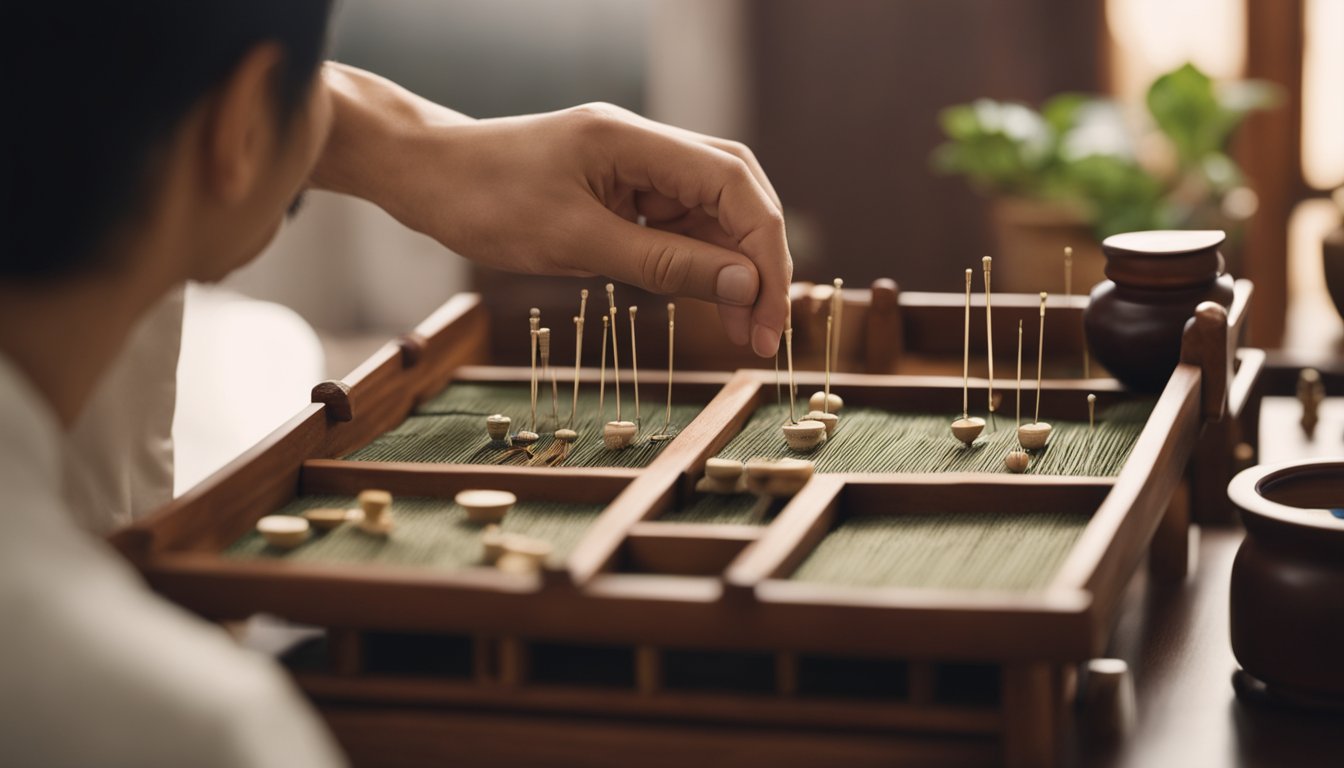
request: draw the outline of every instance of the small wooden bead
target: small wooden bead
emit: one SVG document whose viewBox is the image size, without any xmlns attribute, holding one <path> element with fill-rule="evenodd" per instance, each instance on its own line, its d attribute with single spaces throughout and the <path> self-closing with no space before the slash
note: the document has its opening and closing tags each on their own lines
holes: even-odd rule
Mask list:
<svg viewBox="0 0 1344 768">
<path fill-rule="evenodd" d="M 804 420 L 794 424 L 785 424 L 782 428 L 783 435 L 788 447 L 792 450 L 800 452 L 811 452 L 826 441 L 826 431 L 825 426 L 821 421 Z"/>
<path fill-rule="evenodd" d="M 1005 456 L 1004 463 L 1007 469 L 1014 473 L 1023 473 L 1029 467 L 1030 457 L 1025 451 L 1015 450 L 1010 452 Z"/>
<path fill-rule="evenodd" d="M 529 561 L 533 570 L 539 569 L 553 552 L 553 546 L 548 542 L 540 539 L 514 534 L 505 534 L 503 542 L 504 554 L 500 562 L 502 567 L 503 559 L 511 556 Z"/>
<path fill-rule="evenodd" d="M 811 461 L 790 458 L 776 459 L 757 457 L 746 462 L 745 468 L 748 489 L 757 494 L 773 496 L 790 496 L 796 494 L 814 474 L 814 465 Z"/>
<path fill-rule="evenodd" d="M 310 522 L 312 527 L 324 531 L 334 530 L 349 520 L 358 518 L 362 513 L 356 510 L 329 508 L 310 509 L 302 513 L 302 517 Z"/>
<path fill-rule="evenodd" d="M 740 461 L 720 458 L 711 458 L 706 461 L 705 472 L 706 476 L 716 480 L 727 480 L 734 481 L 741 477 L 745 469 L 744 463 Z"/>
<path fill-rule="evenodd" d="M 1051 424 L 1043 422 L 1020 425 L 1017 432 L 1018 439 L 1022 448 L 1026 450 L 1038 450 L 1045 447 L 1052 430 Z"/>
<path fill-rule="evenodd" d="M 511 425 L 511 418 L 500 414 L 494 414 L 486 417 L 486 427 L 489 437 L 493 440 L 498 441 L 502 441 L 507 438 L 509 429 Z"/>
<path fill-rule="evenodd" d="M 365 490 L 358 495 L 358 502 L 366 520 L 376 521 L 382 518 L 392 503 L 392 497 L 390 493 L 384 490 Z"/>
<path fill-rule="evenodd" d="M 495 562 L 496 568 L 503 572 L 522 575 L 536 574 L 540 569 L 540 565 L 534 559 L 522 554 L 505 551 Z"/>
<path fill-rule="evenodd" d="M 610 450 L 620 450 L 626 448 L 630 445 L 637 433 L 637 427 L 633 422 L 625 421 L 615 421 L 607 423 L 604 427 L 603 438 L 605 447 Z"/>
<path fill-rule="evenodd" d="M 469 521 L 477 523 L 499 523 L 517 500 L 514 494 L 506 491 L 470 489 L 459 492 L 454 499 L 455 503 L 465 510 Z"/>
<path fill-rule="evenodd" d="M 731 479 L 722 479 L 705 476 L 696 481 L 695 490 L 701 493 L 724 494 L 730 495 L 740 493 L 746 490 L 746 478 L 741 476 Z"/>
<path fill-rule="evenodd" d="M 834 413 L 828 413 L 820 411 L 811 411 L 804 417 L 808 420 L 821 422 L 825 426 L 826 436 L 829 438 L 833 433 L 838 423 L 838 415 Z"/>
<path fill-rule="evenodd" d="M 309 522 L 302 517 L 289 515 L 268 515 L 257 521 L 256 529 L 263 537 L 268 545 L 274 548 L 288 550 L 293 549 L 304 543 L 309 538 L 310 532 Z"/>
<path fill-rule="evenodd" d="M 959 440 L 968 446 L 974 443 L 985 427 L 985 421 L 978 417 L 971 417 L 956 420 L 952 423 L 951 428 L 954 436 Z"/>
<path fill-rule="evenodd" d="M 481 538 L 482 546 L 482 561 L 492 565 L 497 562 L 504 552 L 505 536 L 498 525 L 490 524 L 483 529 Z"/>
<path fill-rule="evenodd" d="M 839 412 L 844 407 L 844 402 L 840 395 L 834 393 L 830 394 L 828 401 L 825 391 L 819 391 L 812 394 L 809 399 L 809 409 L 813 411 L 827 411 L 834 414 Z M 829 403 L 829 409 L 825 406 Z"/>
</svg>

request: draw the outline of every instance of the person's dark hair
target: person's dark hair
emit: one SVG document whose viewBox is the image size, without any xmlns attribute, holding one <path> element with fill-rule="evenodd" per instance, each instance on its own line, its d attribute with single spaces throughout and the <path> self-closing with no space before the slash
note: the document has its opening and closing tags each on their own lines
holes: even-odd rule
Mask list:
<svg viewBox="0 0 1344 768">
<path fill-rule="evenodd" d="M 330 0 L 0 0 L 0 63 L 4 72 L 5 117 L 0 119 L 5 159 L 0 178 L 0 280 L 56 277 L 94 268 L 104 239 L 137 213 L 156 175 L 157 150 L 197 102 L 226 79 L 250 49 L 272 40 L 285 52 L 275 88 L 281 120 L 286 123 L 309 94 L 324 51 Z"/>
</svg>

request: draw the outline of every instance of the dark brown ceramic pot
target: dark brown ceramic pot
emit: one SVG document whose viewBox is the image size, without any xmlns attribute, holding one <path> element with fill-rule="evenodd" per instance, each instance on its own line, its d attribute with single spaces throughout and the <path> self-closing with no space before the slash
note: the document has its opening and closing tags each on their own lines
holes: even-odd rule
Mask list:
<svg viewBox="0 0 1344 768">
<path fill-rule="evenodd" d="M 1344 222 L 1339 227 L 1326 235 L 1322 243 L 1322 255 L 1325 280 L 1331 298 L 1339 314 L 1344 318 Z"/>
<path fill-rule="evenodd" d="M 1199 303 L 1210 300 L 1229 308 L 1234 296 L 1233 279 L 1224 272 L 1224 262 L 1217 248 L 1225 239 L 1225 233 L 1216 230 L 1138 232 L 1113 235 L 1102 242 L 1107 278 L 1095 286 L 1083 318 L 1090 352 L 1112 375 L 1133 391 L 1160 392 L 1179 360 L 1182 331 Z"/>
<path fill-rule="evenodd" d="M 1344 701 L 1344 518 L 1344 461 L 1336 459 L 1261 466 L 1242 471 L 1229 485 L 1229 497 L 1240 508 L 1247 533 L 1233 564 L 1230 597 L 1230 624 L 1232 649 L 1245 671 L 1284 696 L 1304 700 Z"/>
</svg>

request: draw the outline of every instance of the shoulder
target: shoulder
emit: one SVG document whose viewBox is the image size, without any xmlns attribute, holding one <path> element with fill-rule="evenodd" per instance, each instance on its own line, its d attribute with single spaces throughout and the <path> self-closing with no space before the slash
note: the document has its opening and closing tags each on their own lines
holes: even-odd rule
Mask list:
<svg viewBox="0 0 1344 768">
<path fill-rule="evenodd" d="M 23 616 L 4 631 L 7 653 L 0 655 L 0 689 L 7 691 L 0 703 L 0 763 L 135 765 L 188 764 L 203 766 L 329 765 L 340 762 L 327 734 L 273 661 L 237 647 L 225 633 L 154 596 L 114 552 L 71 526 L 31 526 L 23 549 L 1 545 L 0 570 L 0 611 L 9 616 Z"/>
</svg>

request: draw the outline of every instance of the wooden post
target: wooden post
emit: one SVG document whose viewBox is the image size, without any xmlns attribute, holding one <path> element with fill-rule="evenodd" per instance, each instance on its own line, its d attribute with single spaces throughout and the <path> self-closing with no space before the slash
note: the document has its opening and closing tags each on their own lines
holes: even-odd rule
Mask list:
<svg viewBox="0 0 1344 768">
<path fill-rule="evenodd" d="M 888 374 L 894 372 L 903 354 L 903 324 L 899 304 L 899 286 L 891 279 L 883 278 L 874 281 L 871 287 L 871 297 L 866 320 L 864 347 L 866 372 L 874 374 Z"/>
<path fill-rule="evenodd" d="M 1177 486 L 1152 538 L 1149 550 L 1149 570 L 1155 581 L 1168 584 L 1183 582 L 1190 570 L 1191 493 L 1189 480 L 1185 479 Z"/>
<path fill-rule="evenodd" d="M 646 696 L 655 694 L 662 688 L 663 682 L 662 656 L 659 650 L 652 646 L 642 645 L 635 648 L 636 683 L 639 693 Z"/>
<path fill-rule="evenodd" d="M 363 635 L 359 630 L 331 628 L 327 630 L 328 663 L 332 672 L 338 675 L 347 676 L 359 675 L 363 668 Z"/>
<path fill-rule="evenodd" d="M 1058 680 L 1048 663 L 1007 663 L 1002 670 L 1002 706 L 1004 721 L 1004 764 L 1010 768 L 1048 768 L 1057 764 L 1059 749 L 1059 699 Z"/>
</svg>

